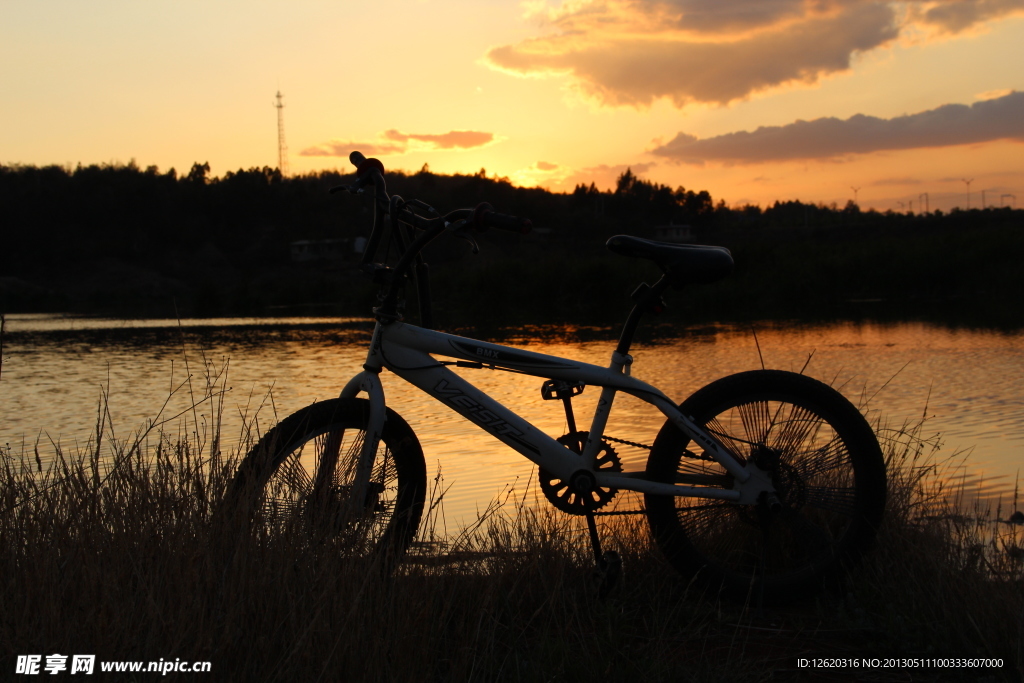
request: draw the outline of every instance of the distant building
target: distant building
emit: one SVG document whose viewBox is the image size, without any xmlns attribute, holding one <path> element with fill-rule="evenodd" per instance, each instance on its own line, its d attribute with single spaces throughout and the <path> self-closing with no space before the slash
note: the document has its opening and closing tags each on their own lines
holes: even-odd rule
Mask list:
<svg viewBox="0 0 1024 683">
<path fill-rule="evenodd" d="M 657 241 L 670 242 L 690 242 L 693 238 L 692 228 L 688 225 L 671 225 L 658 226 L 654 228 L 654 238 Z"/>
</svg>

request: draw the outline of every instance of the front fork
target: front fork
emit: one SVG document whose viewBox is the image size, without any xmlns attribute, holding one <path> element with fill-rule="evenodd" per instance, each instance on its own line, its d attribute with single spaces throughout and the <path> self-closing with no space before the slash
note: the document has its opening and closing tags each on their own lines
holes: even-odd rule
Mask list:
<svg viewBox="0 0 1024 683">
<path fill-rule="evenodd" d="M 361 449 L 349 500 L 355 505 L 366 500 L 375 457 L 386 418 L 385 396 L 378 372 L 366 369 L 351 379 L 341 392 L 339 398 L 354 398 L 365 391 L 369 401 L 369 412 L 365 429 L 365 436 Z"/>
</svg>

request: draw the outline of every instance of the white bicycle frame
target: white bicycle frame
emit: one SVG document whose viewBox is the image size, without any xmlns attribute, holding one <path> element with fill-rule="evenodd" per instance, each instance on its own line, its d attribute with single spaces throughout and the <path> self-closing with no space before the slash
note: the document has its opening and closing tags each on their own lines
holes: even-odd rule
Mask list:
<svg viewBox="0 0 1024 683">
<path fill-rule="evenodd" d="M 426 392 L 564 482 L 582 470 L 590 473 L 597 486 L 654 494 L 718 499 L 745 504 L 755 504 L 763 493 L 775 491 L 765 472 L 733 454 L 720 442 L 679 411 L 674 402 L 656 388 L 630 376 L 631 357 L 614 351 L 608 368 L 544 354 L 489 343 L 422 328 L 399 321 L 377 322 L 363 370 L 340 392 L 343 399 L 367 393 L 370 404 L 370 416 L 354 484 L 354 499 L 361 500 L 361 490 L 368 485 L 373 463 L 386 416 L 384 391 L 378 374 L 385 368 Z M 732 489 L 664 483 L 647 480 L 645 472 L 603 472 L 593 469 L 615 396 L 620 390 L 656 407 L 731 475 L 735 484 Z M 565 380 L 603 387 L 582 454 L 576 453 L 540 430 L 440 363 L 430 354 L 477 363 L 492 369 L 505 369 L 542 378 Z"/>
</svg>

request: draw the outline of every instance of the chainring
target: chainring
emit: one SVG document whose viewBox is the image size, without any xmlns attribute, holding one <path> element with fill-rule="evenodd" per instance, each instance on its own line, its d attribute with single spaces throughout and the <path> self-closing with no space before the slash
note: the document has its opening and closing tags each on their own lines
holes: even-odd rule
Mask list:
<svg viewBox="0 0 1024 683">
<path fill-rule="evenodd" d="M 608 504 L 619 491 L 615 488 L 598 488 L 591 492 L 582 494 L 574 490 L 564 481 L 543 469 L 539 470 L 539 486 L 549 501 L 555 508 L 570 514 L 581 515 L 598 510 Z M 607 441 L 603 441 L 595 459 L 595 470 L 602 472 L 622 472 L 622 466 L 619 456 Z M 561 436 L 556 441 L 579 453 L 582 445 L 586 443 L 589 432 L 575 432 Z"/>
</svg>

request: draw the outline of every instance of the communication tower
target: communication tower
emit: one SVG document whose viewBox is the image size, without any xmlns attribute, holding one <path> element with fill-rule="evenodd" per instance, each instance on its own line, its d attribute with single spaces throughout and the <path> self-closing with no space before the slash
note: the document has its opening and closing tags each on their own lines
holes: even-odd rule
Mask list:
<svg viewBox="0 0 1024 683">
<path fill-rule="evenodd" d="M 282 100 L 283 95 L 278 91 L 276 95 L 276 102 L 272 105 L 277 109 L 278 135 L 278 168 L 283 178 L 288 175 L 288 156 L 284 130 L 283 111 L 284 106 Z"/>
</svg>

